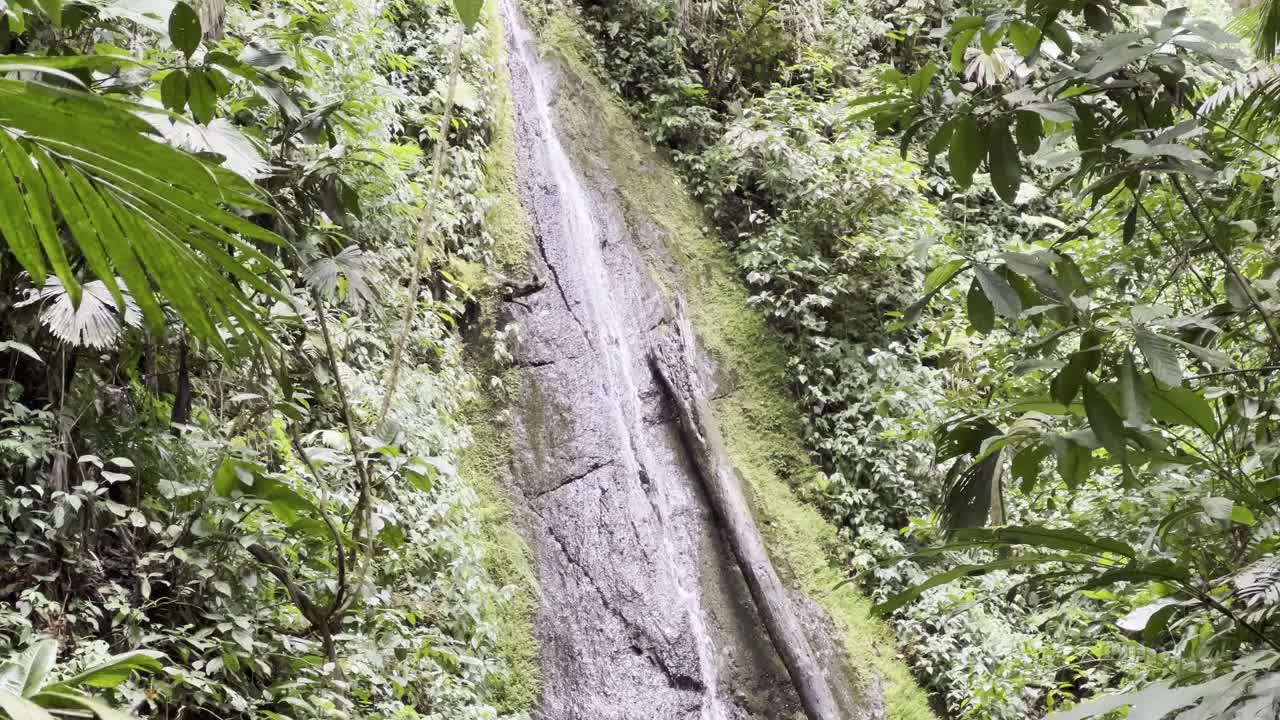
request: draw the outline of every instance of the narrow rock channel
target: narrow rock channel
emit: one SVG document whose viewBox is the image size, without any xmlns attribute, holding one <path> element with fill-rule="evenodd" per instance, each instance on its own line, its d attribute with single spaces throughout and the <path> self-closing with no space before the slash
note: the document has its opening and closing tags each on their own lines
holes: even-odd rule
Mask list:
<svg viewBox="0 0 1280 720">
<path fill-rule="evenodd" d="M 516 363 L 523 375 L 515 414 L 513 476 L 524 529 L 534 553 L 540 591 L 536 631 L 541 647 L 545 691 L 539 716 L 552 720 L 728 720 L 795 717 L 800 707 L 782 665 L 760 625 L 743 581 L 724 545 L 696 475 L 681 445 L 676 419 L 645 359 L 652 335 L 671 320 L 670 303 L 650 275 L 644 258 L 631 240 L 607 181 L 595 182 L 571 161 L 557 134 L 557 74 L 554 64 L 544 61 L 513 0 L 502 1 L 516 119 L 519 187 L 535 237 L 531 261 L 542 288 L 505 305 L 504 316 L 517 327 Z"/>
</svg>

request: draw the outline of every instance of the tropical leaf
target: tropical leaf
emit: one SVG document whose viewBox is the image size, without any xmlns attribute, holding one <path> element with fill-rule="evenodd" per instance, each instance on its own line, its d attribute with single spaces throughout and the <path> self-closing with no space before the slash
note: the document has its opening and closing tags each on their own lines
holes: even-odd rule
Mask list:
<svg viewBox="0 0 1280 720">
<path fill-rule="evenodd" d="M 1252 701 L 1263 697 L 1271 707 L 1280 695 L 1280 683 L 1275 682 L 1277 674 L 1265 672 L 1275 663 L 1274 653 L 1256 653 L 1237 662 L 1231 671 L 1206 682 L 1182 687 L 1173 687 L 1167 682 L 1154 683 L 1138 691 L 1105 695 L 1082 703 L 1068 710 L 1050 714 L 1046 720 L 1078 720 L 1103 716 L 1129 706 L 1128 720 L 1161 720 L 1166 717 L 1175 720 L 1260 720 L 1274 715 L 1245 712 L 1250 706 L 1257 707 Z"/>
<path fill-rule="evenodd" d="M 958 530 L 955 535 L 956 542 L 967 543 L 981 543 L 989 545 L 1023 545 L 1093 556 L 1115 555 L 1133 559 L 1136 555 L 1135 550 L 1124 542 L 1110 538 L 1089 535 L 1073 528 L 1052 529 L 1040 526 L 1008 526 L 995 528 Z"/>
<path fill-rule="evenodd" d="M 1181 366 L 1178 356 L 1171 342 L 1166 338 L 1155 333 L 1146 327 L 1138 326 L 1135 330 L 1136 341 L 1155 379 L 1164 387 L 1176 387 L 1181 385 L 1183 377 Z"/>
<path fill-rule="evenodd" d="M 131 652 L 115 655 L 72 676 L 42 689 L 42 692 L 64 692 L 86 686 L 107 689 L 115 688 L 130 677 L 134 673 L 149 673 L 159 671 L 163 666 L 161 662 L 166 656 L 161 652 L 145 650 L 137 650 Z"/>
<path fill-rule="evenodd" d="M 1001 473 L 1004 457 L 1003 450 L 997 450 L 978 461 L 971 464 L 951 483 L 942 509 L 941 520 L 943 529 L 972 528 L 984 526 L 990 517 L 999 513 L 998 500 L 1001 494 Z"/>
<path fill-rule="evenodd" d="M 1004 570 L 1038 566 L 1050 563 L 1063 563 L 1073 565 L 1094 565 L 1090 560 L 1054 554 L 1031 554 L 1002 559 L 987 563 L 958 565 L 904 591 L 873 607 L 872 612 L 881 615 L 886 615 L 918 598 L 928 590 L 952 582 L 961 578 L 997 570 Z"/>
<path fill-rule="evenodd" d="M 308 285 L 320 292 L 323 297 L 330 301 L 340 298 L 346 299 L 356 306 L 376 299 L 377 294 L 367 281 L 367 277 L 370 271 L 369 263 L 362 249 L 357 246 L 348 246 L 332 257 L 321 257 L 312 262 L 306 270 L 305 279 Z"/>
<path fill-rule="evenodd" d="M 105 349 L 114 346 L 124 327 L 140 327 L 142 314 L 130 294 L 122 293 L 124 313 L 119 312 L 110 292 L 101 280 L 85 283 L 78 307 L 73 304 L 69 295 L 57 277 L 50 276 L 42 289 L 28 291 L 28 297 L 14 306 L 19 307 L 35 304 L 43 304 L 40 316 L 41 323 L 58 339 L 73 346 Z"/>
<path fill-rule="evenodd" d="M 1250 607 L 1261 605 L 1270 606 L 1280 605 L 1280 556 L 1271 555 L 1260 559 L 1247 566 L 1232 578 L 1235 597 Z"/>
<path fill-rule="evenodd" d="M 10 720 L 55 720 L 54 716 L 38 704 L 6 690 L 0 690 L 0 708 Z"/>
<path fill-rule="evenodd" d="M 61 281 L 74 307 L 80 303 L 81 287 L 72 270 L 67 248 L 77 250 L 88 270 L 103 284 L 122 314 L 127 310 L 116 276 L 120 277 L 154 333 L 164 330 L 162 303 L 169 303 L 195 336 L 221 349 L 226 347 L 220 329 L 233 336 L 252 337 L 258 347 L 274 348 L 274 341 L 258 321 L 262 309 L 236 283 L 274 300 L 284 299 L 271 283 L 282 271 L 254 243 L 280 244 L 281 238 L 245 219 L 240 213 L 267 213 L 272 211 L 252 185 L 234 173 L 154 140 L 151 126 L 138 115 L 156 110 L 118 101 L 29 82 L 0 79 L 0 229 L 16 259 L 42 287 L 51 271 Z M 60 224 L 73 244 L 65 245 Z"/>
</svg>

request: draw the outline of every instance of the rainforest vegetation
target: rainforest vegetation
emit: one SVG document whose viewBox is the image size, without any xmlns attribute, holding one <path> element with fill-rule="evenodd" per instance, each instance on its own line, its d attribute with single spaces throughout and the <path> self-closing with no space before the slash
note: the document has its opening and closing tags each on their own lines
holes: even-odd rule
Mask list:
<svg viewBox="0 0 1280 720">
<path fill-rule="evenodd" d="M 698 228 L 668 231 L 680 258 L 720 258 L 732 290 L 666 288 L 711 317 L 716 299 L 747 297 L 738 315 L 697 325 L 731 386 L 775 378 L 803 456 L 772 446 L 757 453 L 786 486 L 780 492 L 745 469 L 739 474 L 783 579 L 817 599 L 849 635 L 887 638 L 885 658 L 850 644 L 837 654 L 885 701 L 869 704 L 866 717 L 962 719 L 1068 718 L 1271 720 L 1280 716 L 1280 3 L 1273 0 L 0 0 L 0 718 L 433 718 L 559 717 L 540 712 L 552 628 L 538 623 L 542 558 L 512 484 L 512 417 L 532 367 L 512 355 L 536 341 L 504 311 L 562 282 L 536 231 L 517 167 L 526 154 L 512 92 L 512 18 L 522 16 L 568 81 L 618 122 L 599 131 L 621 144 L 624 133 L 665 169 L 653 175 L 622 155 L 582 160 L 567 129 L 560 141 L 574 162 L 605 166 L 623 190 L 647 177 L 639 206 L 689 208 Z M 832 576 L 792 568 L 797 555 L 819 555 Z M 731 418 L 721 420 L 731 454 L 744 439 Z M 713 683 L 674 676 L 671 687 L 706 691 Z M 747 356 L 725 350 L 737 339 L 771 354 Z M 812 545 L 782 547 L 777 525 Z M 850 614 L 823 599 L 850 592 Z"/>
</svg>

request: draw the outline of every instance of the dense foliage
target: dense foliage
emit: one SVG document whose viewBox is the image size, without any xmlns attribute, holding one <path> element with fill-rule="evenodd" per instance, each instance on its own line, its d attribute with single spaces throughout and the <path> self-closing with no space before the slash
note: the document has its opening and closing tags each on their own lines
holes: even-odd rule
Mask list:
<svg viewBox="0 0 1280 720">
<path fill-rule="evenodd" d="M 17 718 L 81 710 L 112 718 L 111 702 L 143 714 L 192 717 L 490 717 L 529 702 L 504 682 L 498 616 L 511 591 L 496 584 L 480 554 L 479 499 L 454 468 L 470 433 L 461 418 L 477 384 L 465 368 L 458 328 L 473 317 L 494 243 L 485 230 L 484 159 L 497 118 L 479 98 L 493 82 L 489 30 L 477 23 L 481 2 L 208 2 L 0 2 L 0 455 L 0 714 Z M 403 321 L 405 364 L 400 383 L 388 383 L 392 338 Z M 432 220 L 426 238 L 417 235 L 424 206 Z M 422 285 L 399 281 L 420 265 Z M 85 682 L 111 698 L 78 693 Z"/>
<path fill-rule="evenodd" d="M 1089 3 L 856 5 L 811 2 L 679 4 L 580 2 L 577 11 L 605 48 L 599 58 L 654 139 L 669 148 L 732 246 L 757 302 L 791 338 L 795 387 L 810 411 L 810 449 L 829 473 L 814 495 L 847 530 L 850 567 L 895 618 L 917 670 L 949 714 L 974 718 L 1032 716 L 1098 694 L 1159 681 L 1188 688 L 1099 701 L 1073 716 L 1151 702 L 1152 718 L 1191 705 L 1188 717 L 1267 717 L 1277 636 L 1273 633 L 1276 452 L 1277 242 L 1271 227 L 1275 141 L 1269 116 L 1276 86 L 1270 66 L 1251 62 L 1236 39 L 1194 12 Z M 1251 14 L 1265 46 L 1268 6 Z"/>
<path fill-rule="evenodd" d="M 1227 33 L 1228 9 L 1064 0 L 941 2 L 547 0 L 527 5 L 574 15 L 597 42 L 595 59 L 653 141 L 671 155 L 734 257 L 754 303 L 785 339 L 810 453 L 824 473 L 799 490 L 839 526 L 848 576 L 878 600 L 941 715 L 958 718 L 1093 717 L 1140 707 L 1144 717 L 1269 718 L 1278 712 L 1280 491 L 1280 260 L 1276 211 L 1279 4 L 1263 1 L 1232 21 L 1253 47 Z M 456 469 L 472 435 L 464 420 L 478 392 L 461 341 L 493 279 L 495 240 L 486 228 L 489 144 L 503 122 L 493 94 L 493 44 L 474 0 L 280 0 L 189 5 L 171 0 L 0 0 L 0 552 L 0 715 L 135 713 L 208 717 L 486 717 L 529 709 L 536 681 L 511 674 L 504 578 L 486 563 L 478 497 Z"/>
</svg>

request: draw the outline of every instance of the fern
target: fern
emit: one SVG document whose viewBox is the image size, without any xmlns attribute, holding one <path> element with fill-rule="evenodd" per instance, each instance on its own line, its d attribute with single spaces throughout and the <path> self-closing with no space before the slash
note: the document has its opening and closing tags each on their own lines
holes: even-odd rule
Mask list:
<svg viewBox="0 0 1280 720">
<path fill-rule="evenodd" d="M 1268 64 L 1255 69 L 1234 80 L 1221 86 L 1202 103 L 1200 111 L 1205 114 L 1211 114 L 1241 99 L 1248 98 L 1280 77 L 1280 64 Z"/>
<path fill-rule="evenodd" d="M 1247 566 L 1233 578 L 1234 596 L 1249 607 L 1264 605 L 1269 606 L 1280 604 L 1280 556 L 1269 555 Z"/>
</svg>

